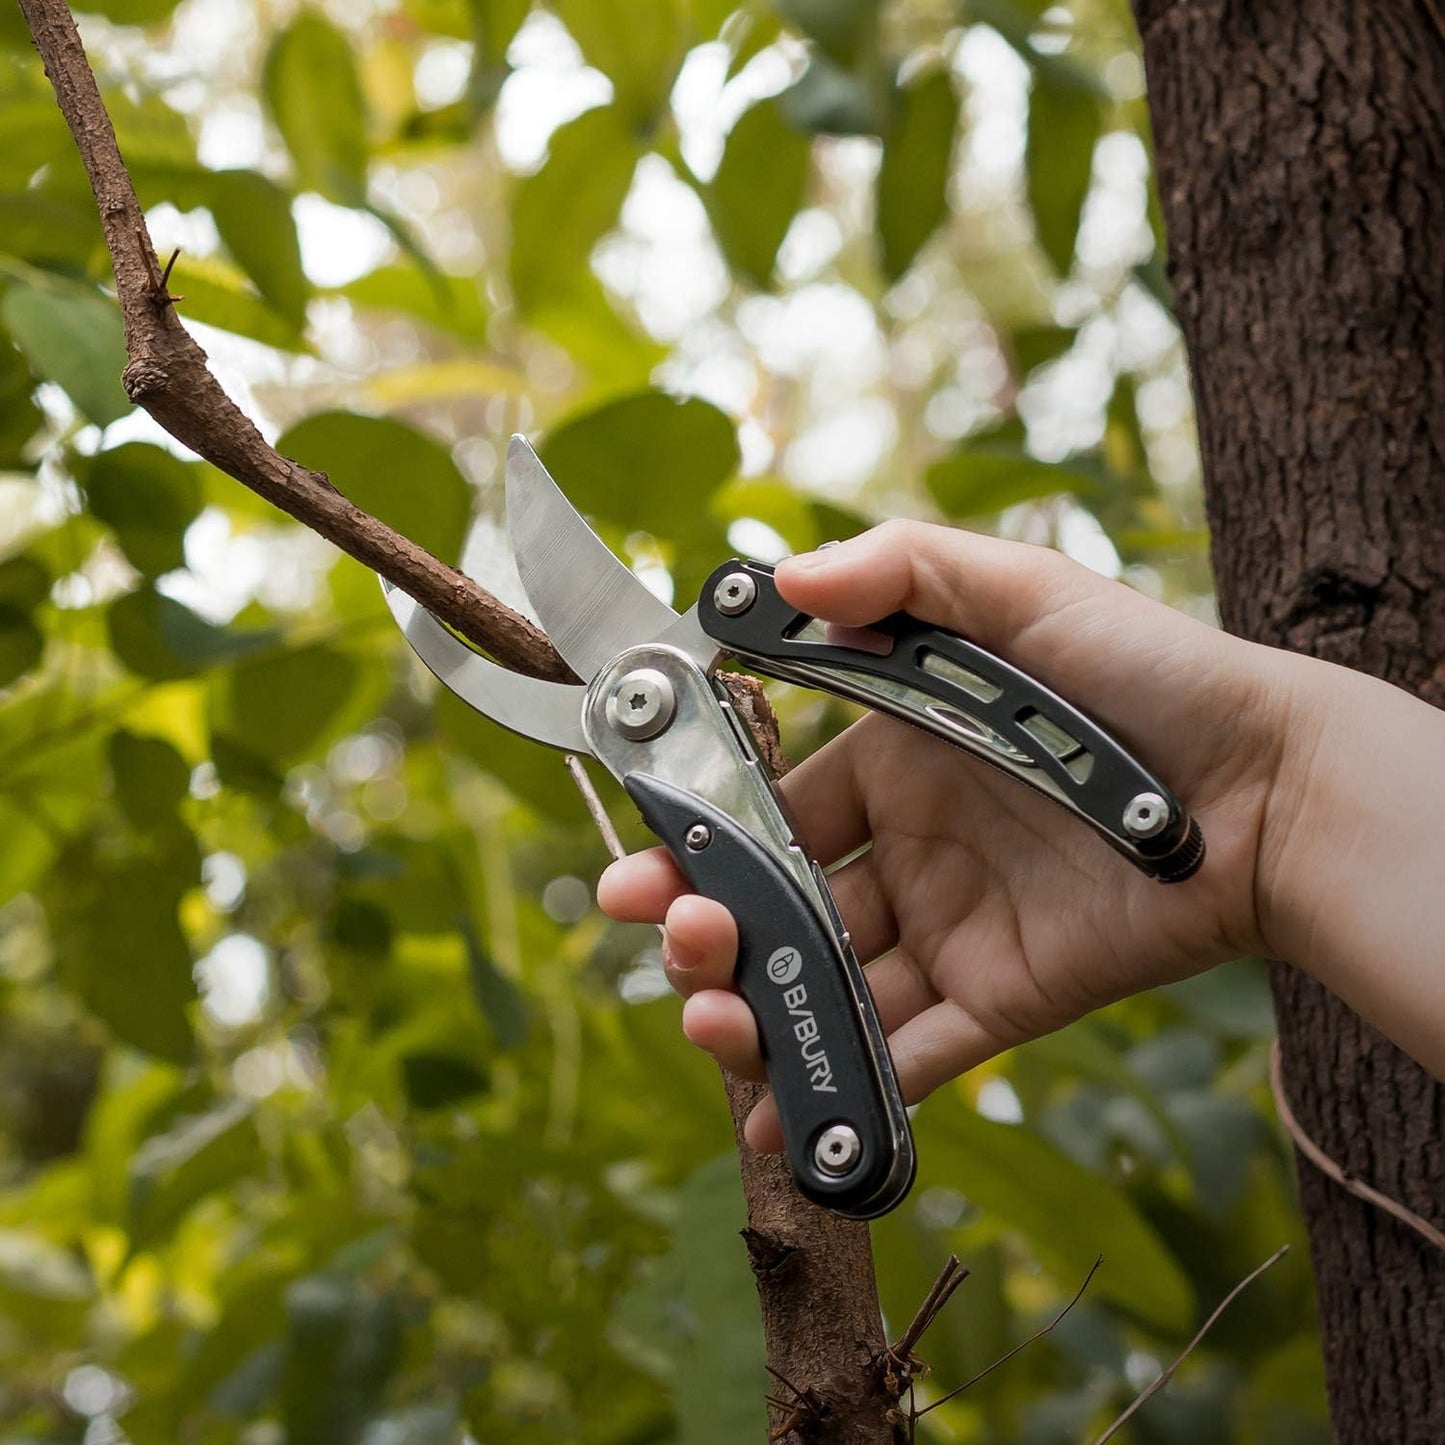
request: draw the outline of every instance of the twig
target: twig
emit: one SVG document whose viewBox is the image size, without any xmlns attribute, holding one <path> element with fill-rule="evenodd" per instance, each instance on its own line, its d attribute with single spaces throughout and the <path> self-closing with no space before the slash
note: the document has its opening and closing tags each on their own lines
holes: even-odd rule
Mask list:
<svg viewBox="0 0 1445 1445">
<path fill-rule="evenodd" d="M 138 198 L 68 5 L 62 0 L 19 0 L 94 192 L 114 271 L 117 296 L 125 326 L 128 363 L 122 377 L 129 397 L 183 444 L 396 585 L 506 665 L 546 678 L 571 681 L 572 675 L 542 632 L 473 582 L 349 502 L 324 476 L 278 454 L 225 392 L 208 368 L 206 354 L 177 317 L 152 245 Z"/>
<path fill-rule="evenodd" d="M 615 827 L 579 758 L 572 753 L 565 756 L 565 766 L 582 796 L 589 813 L 603 840 L 609 854 L 615 861 L 626 857 L 626 850 Z"/>
<path fill-rule="evenodd" d="M 890 1347 L 890 1354 L 899 1362 L 906 1362 L 915 1346 L 947 1304 L 952 1295 L 969 1275 L 969 1269 L 961 1265 L 956 1255 L 950 1255 L 909 1325 L 896 1343 Z"/>
<path fill-rule="evenodd" d="M 1079 1302 L 1103 1261 L 1103 1256 L 1099 1254 L 1072 1299 L 1050 1323 L 1040 1329 L 964 1383 L 916 1413 L 914 1420 L 946 1403 L 968 1389 L 1038 1340 L 1051 1332 Z"/>
<path fill-rule="evenodd" d="M 1165 1386 L 1186 1358 L 1190 1355 L 1228 1307 L 1245 1289 L 1289 1251 L 1290 1246 L 1286 1243 L 1235 1285 L 1217 1306 L 1177 1358 L 1144 1390 L 1132 1402 L 1096 1441 L 1094 1445 L 1103 1445 L 1115 1435 L 1129 1419 L 1133 1417 L 1151 1397 Z"/>
<path fill-rule="evenodd" d="M 1323 1150 L 1300 1124 L 1289 1103 L 1283 1085 L 1280 1043 L 1277 1036 L 1270 1047 L 1269 1078 L 1277 1113 L 1298 1150 L 1318 1169 L 1349 1193 L 1379 1208 L 1415 1232 L 1437 1249 L 1445 1253 L 1445 1233 L 1398 1201 L 1352 1175 Z"/>
</svg>

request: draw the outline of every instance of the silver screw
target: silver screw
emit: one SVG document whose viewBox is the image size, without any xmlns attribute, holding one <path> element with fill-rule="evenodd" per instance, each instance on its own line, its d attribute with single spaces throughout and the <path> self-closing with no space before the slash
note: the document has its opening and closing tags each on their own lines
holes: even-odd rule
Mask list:
<svg viewBox="0 0 1445 1445">
<path fill-rule="evenodd" d="M 668 678 L 657 669 L 645 668 L 627 674 L 615 684 L 606 704 L 606 714 L 609 724 L 623 737 L 632 740 L 647 740 L 664 731 L 671 721 L 676 707 L 674 690 Z"/>
<path fill-rule="evenodd" d="M 737 571 L 725 575 L 716 587 L 713 600 L 718 611 L 726 616 L 734 616 L 746 612 L 756 600 L 757 586 L 753 577 L 745 572 Z"/>
<path fill-rule="evenodd" d="M 815 1144 L 814 1159 L 817 1166 L 823 1173 L 834 1176 L 844 1176 L 854 1167 L 862 1152 L 860 1139 L 855 1130 L 846 1124 L 836 1124 L 823 1131 Z"/>
<path fill-rule="evenodd" d="M 685 836 L 686 845 L 690 851 L 700 851 L 704 849 L 710 844 L 712 837 L 711 831 L 704 823 L 697 823 L 690 827 Z"/>
<path fill-rule="evenodd" d="M 1154 792 L 1143 792 L 1131 798 L 1123 813 L 1123 828 L 1130 836 L 1143 840 L 1151 839 L 1163 831 L 1169 820 L 1169 806 L 1162 796 Z"/>
</svg>

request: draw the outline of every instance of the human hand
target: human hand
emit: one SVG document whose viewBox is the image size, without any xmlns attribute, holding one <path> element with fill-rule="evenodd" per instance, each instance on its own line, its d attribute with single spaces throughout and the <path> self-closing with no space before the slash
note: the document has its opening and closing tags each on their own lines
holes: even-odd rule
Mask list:
<svg viewBox="0 0 1445 1445">
<path fill-rule="evenodd" d="M 1244 953 L 1267 950 L 1260 882 L 1274 872 L 1272 814 L 1290 746 L 1306 745 L 1308 730 L 1293 720 L 1294 659 L 1234 639 L 1045 549 L 923 524 L 899 522 L 778 565 L 777 589 L 791 605 L 832 623 L 862 627 L 898 610 L 956 631 L 1038 677 L 1116 735 L 1180 796 L 1203 828 L 1209 851 L 1201 871 L 1185 884 L 1164 886 L 1142 875 L 1055 804 L 939 740 L 879 714 L 865 717 L 788 775 L 780 785 L 809 847 L 826 867 L 872 844 L 829 878 L 876 1000 L 905 1099 L 910 1103 L 1002 1050 L 1061 1027 L 1097 1007 Z M 753 1015 L 730 986 L 737 945 L 735 922 L 721 905 L 693 894 L 665 850 L 655 849 L 613 864 L 598 885 L 600 906 L 617 919 L 666 923 L 668 977 L 687 1000 L 682 1021 L 688 1037 L 744 1078 L 765 1077 Z M 754 1148 L 781 1148 L 776 1111 L 767 1098 L 747 1124 Z"/>
</svg>

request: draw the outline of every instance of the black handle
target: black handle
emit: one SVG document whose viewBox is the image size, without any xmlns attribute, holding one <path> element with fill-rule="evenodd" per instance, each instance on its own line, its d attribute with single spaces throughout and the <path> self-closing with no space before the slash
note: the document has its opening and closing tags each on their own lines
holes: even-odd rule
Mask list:
<svg viewBox="0 0 1445 1445">
<path fill-rule="evenodd" d="M 788 1161 L 800 1191 L 820 1206 L 853 1218 L 868 1219 L 890 1210 L 906 1196 L 914 1174 L 914 1155 L 907 1118 L 870 994 L 835 911 L 823 918 L 789 875 L 745 829 L 699 796 L 636 771 L 623 777 L 625 787 L 697 891 L 727 906 L 737 921 L 740 939 L 735 984 L 757 1020 L 770 1084 L 779 1110 Z M 831 911 L 831 896 L 819 873 L 820 897 Z"/>
<path fill-rule="evenodd" d="M 968 640 L 899 612 L 870 627 L 880 651 L 831 640 L 812 617 L 788 605 L 777 592 L 771 566 L 751 561 L 732 561 L 716 570 L 699 596 L 698 620 L 709 637 L 761 672 L 844 696 L 923 728 L 999 768 L 1079 815 L 1141 870 L 1163 882 L 1181 881 L 1199 870 L 1205 845 L 1199 828 L 1163 784 L 1109 734 L 1035 679 Z"/>
</svg>

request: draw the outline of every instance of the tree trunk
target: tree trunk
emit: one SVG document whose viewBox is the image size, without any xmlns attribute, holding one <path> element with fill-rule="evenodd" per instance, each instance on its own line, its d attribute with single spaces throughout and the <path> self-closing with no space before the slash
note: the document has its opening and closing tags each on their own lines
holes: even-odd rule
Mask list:
<svg viewBox="0 0 1445 1445">
<path fill-rule="evenodd" d="M 1294 0 L 1135 0 L 1146 57 L 1176 306 L 1192 362 L 1221 614 L 1230 631 L 1358 668 L 1409 689 L 1437 705 L 1445 701 L 1445 90 L 1445 29 L 1434 0 Z M 1337 1441 L 1408 1445 L 1445 1441 L 1445 1258 L 1388 1216 L 1352 1197 L 1300 1159 L 1300 1184 L 1317 1279 L 1331 1413 Z M 1428 1218 L 1438 1218 L 1445 1191 L 1445 1090 L 1318 985 L 1279 965 L 1273 979 L 1288 1096 L 1303 1128 L 1346 1169 Z"/>
</svg>

